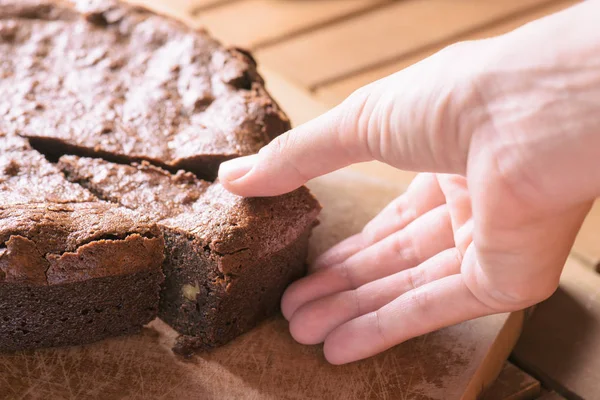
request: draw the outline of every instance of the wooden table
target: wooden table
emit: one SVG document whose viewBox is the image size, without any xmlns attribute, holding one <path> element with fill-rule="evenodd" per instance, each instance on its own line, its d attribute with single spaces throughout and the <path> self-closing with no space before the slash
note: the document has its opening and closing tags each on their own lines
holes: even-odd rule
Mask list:
<svg viewBox="0 0 600 400">
<path fill-rule="evenodd" d="M 176 16 L 194 26 L 204 26 L 226 44 L 248 48 L 255 54 L 270 90 L 290 116 L 295 124 L 299 124 L 327 110 L 360 86 L 399 70 L 456 41 L 485 38 L 509 31 L 529 21 L 560 10 L 574 4 L 574 0 L 332 0 L 135 0 L 160 11 Z M 545 386 L 574 398 L 600 398 L 595 389 L 599 378 L 600 341 L 598 349 L 594 349 L 595 337 L 600 338 L 600 302 L 596 301 L 600 278 L 595 270 L 600 263 L 600 206 L 595 206 L 586 222 L 570 257 L 560 293 L 541 305 L 526 329 L 512 360 L 542 380 Z M 560 399 L 560 395 L 540 387 L 539 381 L 508 362 L 496 384 L 484 395 L 487 400 L 529 399 L 534 398 Z M 350 168 L 371 177 L 404 186 L 414 177 L 413 173 L 395 170 L 379 163 L 373 162 L 356 165 Z M 572 326 L 566 326 L 554 315 L 561 315 Z M 488 378 L 498 371 L 482 371 Z"/>
</svg>

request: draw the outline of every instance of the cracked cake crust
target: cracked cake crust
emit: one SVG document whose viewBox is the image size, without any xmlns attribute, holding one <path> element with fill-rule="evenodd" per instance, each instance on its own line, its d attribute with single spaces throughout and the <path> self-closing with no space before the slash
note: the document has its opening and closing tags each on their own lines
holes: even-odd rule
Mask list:
<svg viewBox="0 0 600 400">
<path fill-rule="evenodd" d="M 157 316 L 160 286 L 164 279 L 161 267 L 163 257 L 164 239 L 158 227 L 146 218 L 122 207 L 101 201 L 79 185 L 68 182 L 59 170 L 20 138 L 0 135 L 0 248 L 0 351 L 11 351 L 44 347 L 89 343 L 103 338 L 136 331 Z"/>
<path fill-rule="evenodd" d="M 72 182 L 77 182 L 102 199 L 108 200 L 146 215 L 159 224 L 165 236 L 165 261 L 162 267 L 166 277 L 161 294 L 159 317 L 181 333 L 174 351 L 188 356 L 195 348 L 208 349 L 225 343 L 251 328 L 278 309 L 280 299 L 286 285 L 305 274 L 305 262 L 309 236 L 321 207 L 305 186 L 286 195 L 270 198 L 243 198 L 227 192 L 218 182 L 211 184 L 182 171 L 172 174 L 145 163 L 138 165 L 120 165 L 97 159 L 63 156 L 57 165 Z"/>
<path fill-rule="evenodd" d="M 147 160 L 171 170 L 186 169 L 204 178 L 214 179 L 220 162 L 236 157 L 255 153 L 272 139 L 290 128 L 289 120 L 264 89 L 264 82 L 256 70 L 256 63 L 246 52 L 224 47 L 202 30 L 194 30 L 179 22 L 153 13 L 143 8 L 114 1 L 2 1 L 0 5 L 0 93 L 0 131 L 23 135 L 31 139 L 33 145 L 56 157 L 66 153 L 100 157 L 119 162 Z"/>
<path fill-rule="evenodd" d="M 0 0 L 0 147 L 0 319 L 0 351 L 86 343 L 106 337 L 133 332 L 157 314 L 182 334 L 174 351 L 188 355 L 194 348 L 207 349 L 226 343 L 277 311 L 284 287 L 304 274 L 308 240 L 321 207 L 305 187 L 278 198 L 244 199 L 227 192 L 219 183 L 210 183 L 197 178 L 214 179 L 221 161 L 253 153 L 290 127 L 289 121 L 266 91 L 253 58 L 243 50 L 224 47 L 206 33 L 144 9 L 111 0 Z M 65 153 L 96 158 L 62 157 L 60 166 L 72 182 L 68 182 L 54 163 Z"/>
</svg>

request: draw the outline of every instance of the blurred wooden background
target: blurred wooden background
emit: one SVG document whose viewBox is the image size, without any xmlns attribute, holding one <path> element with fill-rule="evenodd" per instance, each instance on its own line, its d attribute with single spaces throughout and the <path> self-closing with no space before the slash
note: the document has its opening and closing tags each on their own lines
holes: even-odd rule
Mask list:
<svg viewBox="0 0 600 400">
<path fill-rule="evenodd" d="M 248 48 L 253 52 L 267 81 L 267 86 L 297 125 L 327 110 L 360 86 L 406 67 L 457 41 L 480 39 L 505 33 L 530 21 L 561 10 L 577 2 L 569 0 L 269 0 L 135 0 L 158 10 L 179 17 L 194 26 L 204 26 L 225 44 Z M 552 298 L 540 305 L 528 323 L 511 359 L 519 368 L 508 362 L 497 381 L 483 398 L 490 400 L 559 399 L 563 396 L 576 399 L 600 399 L 600 303 L 598 299 L 600 278 L 596 270 L 600 263 L 600 209 L 597 205 L 588 217 L 566 266 L 560 289 Z M 370 176 L 406 185 L 414 177 L 413 173 L 398 171 L 373 161 L 351 167 Z"/>
</svg>

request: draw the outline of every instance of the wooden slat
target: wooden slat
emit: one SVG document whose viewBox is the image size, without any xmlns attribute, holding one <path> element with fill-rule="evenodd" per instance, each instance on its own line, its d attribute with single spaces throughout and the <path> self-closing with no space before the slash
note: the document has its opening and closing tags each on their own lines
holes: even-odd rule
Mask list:
<svg viewBox="0 0 600 400">
<path fill-rule="evenodd" d="M 506 362 L 496 381 L 481 395 L 480 400 L 530 400 L 536 398 L 540 393 L 541 389 L 539 381 L 509 362 Z"/>
<path fill-rule="evenodd" d="M 318 88 L 316 92 L 318 97 L 323 101 L 329 104 L 333 105 L 338 103 L 354 91 L 360 87 L 398 71 L 419 61 L 442 49 L 453 42 L 453 41 L 440 43 L 410 56 L 388 64 Z M 579 0 L 564 0 L 532 11 L 498 24 L 458 37 L 455 41 L 481 39 L 496 36 L 511 31 L 528 22 L 559 11 L 580 2 Z"/>
<path fill-rule="evenodd" d="M 253 48 L 270 43 L 343 17 L 370 9 L 391 0 L 304 0 L 300 1 L 262 0 L 247 0 L 236 2 L 214 9 L 199 13 L 195 20 L 199 24 L 204 26 L 221 40 L 228 44 L 249 48 Z"/>
<path fill-rule="evenodd" d="M 600 390 L 600 276 L 575 258 L 569 258 L 562 276 L 559 290 L 550 298 L 537 307 L 532 317 L 527 321 L 522 335 L 513 353 L 513 358 L 516 364 L 541 380 L 544 385 L 561 393 L 575 395 L 587 399 L 596 399 Z"/>
<path fill-rule="evenodd" d="M 127 0 L 128 2 L 142 5 L 163 14 L 172 16 L 176 18 L 187 22 L 191 22 L 191 13 L 192 7 L 194 7 L 196 3 L 202 2 L 202 0 Z"/>
<path fill-rule="evenodd" d="M 577 237 L 572 251 L 583 261 L 598 271 L 600 267 L 600 201 L 596 201 L 585 221 Z"/>
<path fill-rule="evenodd" d="M 198 14 L 204 11 L 235 2 L 240 0 L 125 0 L 125 1 L 142 5 L 163 14 L 169 15 L 186 22 L 193 26 L 197 24 L 193 16 Z"/>
<path fill-rule="evenodd" d="M 260 51 L 257 55 L 269 67 L 279 71 L 286 71 L 287 76 L 296 82 L 311 89 L 324 83 L 359 71 L 382 62 L 392 60 L 426 45 L 441 41 L 492 22 L 549 2 L 549 0 L 468 0 L 458 1 L 436 0 L 405 0 L 360 16 L 292 39 Z"/>
<path fill-rule="evenodd" d="M 187 0 L 182 0 L 190 4 L 190 12 L 192 15 L 196 15 L 210 9 L 222 6 L 226 4 L 233 3 L 241 0 L 191 0 L 185 1 Z"/>
<path fill-rule="evenodd" d="M 433 54 L 445 46 L 440 45 L 417 53 L 413 55 L 383 66 L 371 69 L 353 76 L 321 86 L 315 89 L 315 95 L 323 102 L 332 106 L 337 105 L 354 91 L 359 88 L 377 80 L 399 71 Z"/>
<path fill-rule="evenodd" d="M 284 78 L 278 73 L 267 68 L 259 67 L 261 73 L 265 80 L 267 89 L 273 97 L 290 118 L 293 126 L 299 125 L 327 111 L 328 107 L 319 101 L 307 91 L 293 84 Z"/>
</svg>

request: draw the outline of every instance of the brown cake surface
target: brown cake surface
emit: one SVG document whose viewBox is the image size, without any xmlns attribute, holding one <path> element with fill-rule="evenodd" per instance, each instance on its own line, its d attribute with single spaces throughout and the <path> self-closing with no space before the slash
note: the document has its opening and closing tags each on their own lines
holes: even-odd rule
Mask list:
<svg viewBox="0 0 600 400">
<path fill-rule="evenodd" d="M 93 202 L 99 200 L 85 189 L 78 185 L 67 181 L 57 167 L 46 160 L 43 155 L 32 149 L 26 140 L 17 136 L 0 136 L 0 205 L 42 203 L 62 203 Z"/>
<path fill-rule="evenodd" d="M 0 0 L 0 94 L 0 132 L 15 133 L 29 137 L 35 146 L 56 157 L 65 153 L 100 156 L 115 161 L 149 160 L 158 165 L 173 169 L 183 168 L 210 179 L 214 178 L 220 162 L 235 157 L 254 153 L 276 136 L 289 129 L 289 121 L 265 91 L 253 59 L 244 52 L 225 48 L 205 33 L 141 8 L 109 0 L 101 1 Z"/>
<path fill-rule="evenodd" d="M 81 343 L 133 331 L 158 314 L 182 334 L 176 351 L 182 352 L 221 345 L 251 328 L 277 309 L 284 287 L 304 273 L 308 239 L 321 207 L 305 188 L 277 198 L 244 199 L 227 192 L 220 184 L 203 181 L 198 178 L 214 179 L 221 161 L 255 152 L 289 127 L 289 120 L 269 96 L 252 57 L 243 51 L 225 48 L 207 34 L 141 8 L 110 0 L 0 0 L 0 215 L 0 332 L 0 351 Z M 70 183 L 53 163 L 61 157 L 60 168 L 69 174 Z"/>
<path fill-rule="evenodd" d="M 132 211 L 100 200 L 79 185 L 68 182 L 57 168 L 19 137 L 1 136 L 0 141 L 0 262 L 0 352 L 43 347 L 88 343 L 102 338 L 137 331 L 157 315 L 159 290 L 164 277 L 161 270 L 164 241 L 158 228 Z"/>
<path fill-rule="evenodd" d="M 147 165 L 128 166 L 111 163 L 104 160 L 66 156 L 60 159 L 59 166 L 71 181 L 80 183 L 101 198 L 109 200 L 153 217 L 162 228 L 165 236 L 165 262 L 163 267 L 166 277 L 162 292 L 159 316 L 182 334 L 178 351 L 185 352 L 194 347 L 209 348 L 225 343 L 254 326 L 277 309 L 281 295 L 287 284 L 305 274 L 305 262 L 309 235 L 321 207 L 304 187 L 286 195 L 272 198 L 242 198 L 225 191 L 219 183 L 210 184 L 195 178 L 192 174 L 181 172 L 174 175 L 155 167 Z"/>
<path fill-rule="evenodd" d="M 136 214 L 110 203 L 100 202 L 90 203 L 0 205 L 0 243 L 4 244 L 0 265 L 2 273 L 2 283 L 19 283 L 45 286 L 82 281 L 93 278 L 134 273 L 145 270 L 157 270 L 162 260 L 162 240 L 159 232 L 155 225 L 142 222 Z"/>
</svg>

